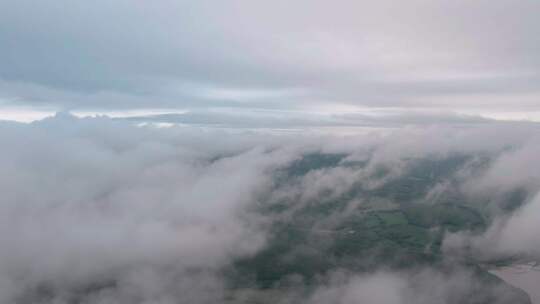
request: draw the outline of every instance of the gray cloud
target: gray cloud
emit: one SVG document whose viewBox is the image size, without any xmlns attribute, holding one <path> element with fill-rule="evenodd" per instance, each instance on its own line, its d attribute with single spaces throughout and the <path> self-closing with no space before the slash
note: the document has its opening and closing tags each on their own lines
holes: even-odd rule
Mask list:
<svg viewBox="0 0 540 304">
<path fill-rule="evenodd" d="M 69 109 L 193 108 L 215 106 L 262 108 L 291 108 L 336 107 L 343 104 L 374 107 L 439 108 L 484 111 L 538 111 L 539 43 L 536 37 L 538 1 L 428 1 L 381 1 L 377 3 L 361 1 L 341 1 L 334 3 L 311 1 L 256 3 L 249 1 L 207 2 L 171 1 L 133 4 L 126 1 L 94 1 L 88 4 L 53 0 L 36 3 L 31 1 L 3 2 L 0 6 L 0 67 L 0 98 L 9 105 L 27 104 Z"/>
<path fill-rule="evenodd" d="M 130 121 L 102 117 L 92 118 L 77 118 L 66 113 L 60 113 L 53 117 L 29 124 L 0 122 L 0 165 L 3 169 L 0 175 L 0 300 L 35 302 L 37 297 L 56 304 L 79 300 L 85 303 L 213 303 L 221 301 L 228 292 L 221 270 L 237 258 L 254 254 L 265 246 L 268 235 L 265 224 L 275 219 L 252 213 L 251 209 L 261 203 L 261 196 L 275 202 L 286 196 L 301 205 L 324 195 L 337 197 L 360 183 L 368 186 L 378 165 L 385 165 L 401 174 L 401 170 L 411 159 L 462 153 L 467 154 L 490 153 L 493 157 L 490 167 L 482 171 L 485 185 L 474 190 L 491 193 L 493 188 L 513 187 L 538 183 L 531 178 L 534 170 L 524 165 L 534 160 L 537 153 L 537 125 L 528 123 L 512 124 L 480 121 L 463 126 L 454 124 L 410 126 L 402 129 L 380 130 L 354 136 L 266 133 L 243 129 L 233 131 L 182 126 L 166 128 L 137 127 Z M 361 300 L 384 303 L 412 303 L 413 296 L 422 303 L 432 303 L 437 299 L 451 297 L 454 291 L 474 287 L 472 275 L 466 272 L 449 274 L 426 268 L 414 274 L 420 283 L 416 285 L 407 279 L 408 273 L 382 272 L 364 277 L 349 276 L 322 284 L 308 300 L 314 303 L 348 303 Z M 370 161 L 364 169 L 338 166 L 313 170 L 283 189 L 273 189 L 276 171 L 313 151 L 345 154 L 343 162 Z M 538 205 L 536 200 L 504 222 L 508 232 L 494 234 L 501 250 L 511 248 L 519 253 L 538 252 L 534 215 Z M 523 176 L 508 176 L 508 180 L 491 178 L 511 169 Z M 385 293 L 372 294 L 374 286 L 385 289 Z M 330 217 L 320 226 L 331 225 L 336 218 Z"/>
<path fill-rule="evenodd" d="M 251 139 L 246 147 L 239 141 L 224 139 L 234 146 L 212 146 L 225 136 L 197 134 L 187 137 L 171 130 L 143 129 L 102 118 L 80 120 L 65 114 L 29 125 L 3 123 L 0 132 L 2 147 L 0 188 L 4 194 L 0 202 L 0 244 L 0 278 L 2 289 L 0 295 L 2 302 L 21 301 L 34 302 L 52 297 L 61 302 L 81 297 L 89 303 L 128 303 L 153 301 L 165 304 L 181 297 L 187 303 L 206 303 L 220 295 L 223 282 L 216 271 L 236 257 L 253 253 L 264 244 L 265 235 L 256 225 L 256 217 L 245 220 L 246 207 L 253 203 L 257 193 L 271 185 L 270 169 L 287 162 L 290 157 L 285 151 L 267 152 L 262 144 L 259 149 Z M 94 285 L 100 292 L 90 293 Z M 85 298 L 87 292 L 94 298 Z"/>
<path fill-rule="evenodd" d="M 144 123 L 165 123 L 228 128 L 281 129 L 308 129 L 321 130 L 326 127 L 345 127 L 360 128 L 364 127 L 381 128 L 394 128 L 412 125 L 446 125 L 467 126 L 483 124 L 496 124 L 496 120 L 470 115 L 462 115 L 449 112 L 417 111 L 404 112 L 397 110 L 391 111 L 387 110 L 339 114 L 317 113 L 308 113 L 299 111 L 228 109 L 220 108 L 194 111 L 188 111 L 184 113 L 132 116 L 127 119 Z"/>
<path fill-rule="evenodd" d="M 507 303 L 511 298 L 512 290 L 499 289 L 492 285 L 493 290 L 483 289 L 476 280 L 472 272 L 459 268 L 452 271 L 438 271 L 431 269 L 423 269 L 413 273 L 385 272 L 380 272 L 364 276 L 356 276 L 344 277 L 338 273 L 329 285 L 319 288 L 313 296 L 310 303 L 337 303 L 341 304 L 358 303 L 389 304 L 426 303 L 461 303 L 465 301 L 473 301 L 495 303 Z"/>
</svg>

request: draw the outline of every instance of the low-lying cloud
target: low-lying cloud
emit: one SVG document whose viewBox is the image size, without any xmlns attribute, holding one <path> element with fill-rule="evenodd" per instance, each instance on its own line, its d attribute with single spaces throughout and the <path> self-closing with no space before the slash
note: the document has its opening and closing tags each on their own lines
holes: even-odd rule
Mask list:
<svg viewBox="0 0 540 304">
<path fill-rule="evenodd" d="M 408 128 L 387 132 L 349 136 L 265 134 L 254 131 L 230 132 L 178 126 L 168 128 L 138 127 L 130 122 L 103 117 L 79 119 L 67 114 L 59 115 L 30 124 L 3 122 L 0 127 L 0 164 L 3 169 L 0 178 L 0 301 L 8 303 L 220 303 L 229 293 L 223 270 L 237 259 L 255 254 L 266 245 L 268 222 L 274 220 L 254 211 L 259 205 L 285 197 L 298 199 L 298 203 L 307 203 L 323 195 L 340 195 L 359 185 L 368 185 L 381 165 L 396 169 L 396 177 L 409 159 L 465 153 L 490 153 L 493 160 L 483 176 L 480 191 L 487 185 L 497 187 L 538 186 L 531 164 L 534 160 L 536 125 L 491 124 L 467 128 L 453 127 Z M 373 275 L 348 275 L 322 284 L 308 299 L 314 303 L 411 303 L 411 298 L 420 294 L 419 303 L 435 303 L 468 284 L 459 272 L 453 273 L 449 284 L 446 277 L 434 270 L 427 269 L 414 273 L 421 283 L 412 283 L 405 274 L 381 271 Z M 501 253 L 537 254 L 540 250 L 535 218 L 540 200 L 534 199 L 505 220 L 496 235 L 496 244 Z M 343 155 L 339 163 L 367 161 L 368 165 L 360 167 L 340 166 L 313 170 L 287 187 L 276 188 L 276 174 L 308 153 L 318 152 Z"/>
</svg>

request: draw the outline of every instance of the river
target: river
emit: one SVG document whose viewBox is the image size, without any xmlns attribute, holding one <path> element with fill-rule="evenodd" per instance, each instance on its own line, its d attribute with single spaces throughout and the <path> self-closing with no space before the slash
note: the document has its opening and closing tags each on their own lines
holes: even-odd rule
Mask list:
<svg viewBox="0 0 540 304">
<path fill-rule="evenodd" d="M 502 267 L 490 270 L 491 273 L 497 276 L 505 281 L 510 284 L 523 290 L 528 293 L 530 297 L 533 304 L 540 304 L 540 268 L 535 268 L 529 264 L 522 264 L 520 265 L 515 265 L 506 267 Z"/>
</svg>

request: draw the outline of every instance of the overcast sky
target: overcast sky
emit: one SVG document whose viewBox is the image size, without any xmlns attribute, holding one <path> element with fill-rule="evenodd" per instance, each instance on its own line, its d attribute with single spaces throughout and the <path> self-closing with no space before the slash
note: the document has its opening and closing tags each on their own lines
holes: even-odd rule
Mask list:
<svg viewBox="0 0 540 304">
<path fill-rule="evenodd" d="M 218 1 L 138 1 L 116 0 L 77 1 L 59 0 L 0 0 L 0 118 L 26 120 L 39 117 L 43 113 L 65 110 L 83 113 L 146 113 L 220 111 L 250 113 L 261 111 L 337 114 L 396 111 L 450 112 L 504 119 L 540 119 L 540 0 L 438 0 L 380 1 L 338 0 L 256 1 L 240 0 Z"/>
</svg>

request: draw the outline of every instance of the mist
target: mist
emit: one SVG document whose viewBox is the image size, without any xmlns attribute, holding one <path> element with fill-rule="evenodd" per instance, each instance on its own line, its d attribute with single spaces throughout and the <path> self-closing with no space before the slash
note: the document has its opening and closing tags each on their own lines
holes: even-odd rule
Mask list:
<svg viewBox="0 0 540 304">
<path fill-rule="evenodd" d="M 506 125 L 496 124 L 468 129 L 450 127 L 408 128 L 349 136 L 334 135 L 264 134 L 248 130 L 231 132 L 187 126 L 157 127 L 151 125 L 139 126 L 129 121 L 105 117 L 77 118 L 66 113 L 29 124 L 2 122 L 0 132 L 2 172 L 0 176 L 0 299 L 6 303 L 219 303 L 240 292 L 232 290 L 226 272 L 237 260 L 252 257 L 269 245 L 272 232 L 271 226 L 291 216 L 260 213 L 256 211 L 286 200 L 294 210 L 321 200 L 339 197 L 352 189 L 374 189 L 402 176 L 414 159 L 446 157 L 457 154 L 474 155 L 448 178 L 452 184 L 438 182 L 425 193 L 459 188 L 470 197 L 488 197 L 494 206 L 503 192 L 518 188 L 526 189 L 529 199 L 513 212 L 505 213 L 493 206 L 491 225 L 480 235 L 469 236 L 483 244 L 476 252 L 478 258 L 516 255 L 538 257 L 540 242 L 537 236 L 538 183 L 537 174 L 531 165 L 537 158 L 538 140 L 535 124 Z M 475 275 L 466 269 L 449 271 L 422 266 L 411 270 L 396 271 L 382 265 L 364 275 L 337 268 L 318 278 L 315 287 L 303 301 L 310 303 L 452 303 L 472 290 Z M 284 184 L 279 182 L 280 173 L 312 153 L 341 155 L 337 165 L 309 170 Z M 317 223 L 312 229 L 333 229 L 356 207 L 366 203 L 366 198 L 361 196 L 350 201 L 347 208 Z M 279 296 L 283 302 L 306 289 L 301 287 L 290 287 Z M 490 160 L 480 169 L 472 170 L 474 159 L 485 156 Z M 381 178 L 376 174 L 382 166 L 391 170 Z M 360 167 L 341 165 L 358 161 L 366 163 Z M 505 288 L 488 294 L 505 294 Z M 476 296 L 483 297 L 484 289 L 479 288 Z M 452 245 L 451 234 L 445 242 Z M 500 303 L 505 303 L 504 296 L 499 296 Z"/>
</svg>

